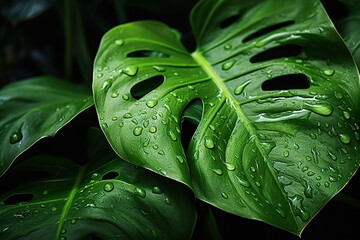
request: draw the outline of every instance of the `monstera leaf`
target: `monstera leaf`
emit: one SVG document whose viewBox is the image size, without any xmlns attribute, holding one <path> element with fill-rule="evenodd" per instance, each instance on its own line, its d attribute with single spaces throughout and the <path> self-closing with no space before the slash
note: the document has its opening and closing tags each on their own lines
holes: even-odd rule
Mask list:
<svg viewBox="0 0 360 240">
<path fill-rule="evenodd" d="M 0 90 L 0 138 L 5 141 L 0 141 L 0 176 L 3 175 L 17 157 L 40 139 L 47 136 L 52 136 L 75 117 L 83 111 L 93 105 L 91 94 L 83 89 L 57 78 L 45 76 L 28 79 L 10 84 Z"/>
<path fill-rule="evenodd" d="M 90 143 L 89 154 L 90 161 L 84 165 L 77 165 L 72 160 L 49 156 L 37 156 L 22 162 L 14 167 L 2 178 L 0 200 L 0 239 L 6 239 L 144 239 L 190 239 L 195 224 L 196 216 L 194 205 L 194 196 L 190 190 L 181 184 L 174 184 L 173 182 L 144 169 L 135 166 L 119 159 L 110 148 L 99 129 L 91 129 L 89 136 Z M 10 175 L 23 176 L 22 180 L 18 180 L 13 187 L 5 187 L 10 184 L 6 179 Z M 16 177 L 11 179 L 20 179 Z"/>
<path fill-rule="evenodd" d="M 191 21 L 197 45 L 196 50 L 191 53 L 183 46 L 179 32 L 164 24 L 154 21 L 144 21 L 125 24 L 114 28 L 103 37 L 95 62 L 93 87 L 95 102 L 102 128 L 115 151 L 126 160 L 183 183 L 191 187 L 198 198 L 228 212 L 247 218 L 260 220 L 298 235 L 316 214 L 335 194 L 341 190 L 359 167 L 359 80 L 353 60 L 319 1 L 304 0 L 288 1 L 203 0 L 198 3 L 191 13 Z M 196 122 L 199 105 L 201 114 L 198 125 L 187 148 L 182 146 L 181 138 L 188 133 L 181 123 L 189 117 Z"/>
</svg>

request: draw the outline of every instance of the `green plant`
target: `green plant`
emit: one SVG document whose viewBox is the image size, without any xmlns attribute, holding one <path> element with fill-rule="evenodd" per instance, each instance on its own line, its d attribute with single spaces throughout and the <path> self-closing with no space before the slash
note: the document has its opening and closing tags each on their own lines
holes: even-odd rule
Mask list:
<svg viewBox="0 0 360 240">
<path fill-rule="evenodd" d="M 349 24 L 342 18 L 336 30 L 322 3 L 314 0 L 278 1 L 201 0 L 193 8 L 190 18 L 196 46 L 184 44 L 181 33 L 160 22 L 151 20 L 126 23 L 112 29 L 103 36 L 95 58 L 93 69 L 92 98 L 90 89 L 49 76 L 37 77 L 6 85 L 0 91 L 0 155 L 1 183 L 10 183 L 0 194 L 0 236 L 6 239 L 26 238 L 85 239 L 191 239 L 194 233 L 214 239 L 221 239 L 221 231 L 217 231 L 216 209 L 244 218 L 255 219 L 298 236 L 316 215 L 352 178 L 359 166 L 359 73 L 353 58 L 357 59 L 356 33 L 352 35 L 353 15 L 358 16 L 354 1 L 345 1 L 353 10 L 349 15 Z M 67 141 L 81 145 L 75 148 L 76 153 L 68 156 L 46 152 L 43 148 L 37 149 L 39 139 L 56 134 L 61 144 Z M 69 46 L 65 56 L 65 76 L 69 80 L 72 70 L 72 55 Z M 85 80 L 87 64 L 82 64 L 80 59 L 81 70 Z M 73 133 L 79 125 L 84 130 L 78 137 Z M 70 45 L 71 31 L 65 42 Z M 96 119 L 95 110 L 99 122 L 84 119 Z M 35 148 L 34 152 L 25 151 L 31 147 Z M 198 216 L 202 208 L 206 212 Z M 67 132 L 62 138 L 57 135 Z"/>
</svg>

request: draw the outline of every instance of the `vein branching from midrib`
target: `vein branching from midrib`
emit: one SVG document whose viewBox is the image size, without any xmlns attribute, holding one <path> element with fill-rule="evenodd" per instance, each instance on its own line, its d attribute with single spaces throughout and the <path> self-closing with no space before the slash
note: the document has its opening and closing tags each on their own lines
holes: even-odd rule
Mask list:
<svg viewBox="0 0 360 240">
<path fill-rule="evenodd" d="M 77 192 L 82 179 L 85 171 L 86 167 L 81 167 L 77 176 L 76 177 L 75 182 L 69 195 L 65 203 L 58 221 L 57 230 L 56 229 L 55 239 L 60 239 L 61 232 L 62 230 L 66 219 L 70 208 L 75 196 Z"/>
</svg>

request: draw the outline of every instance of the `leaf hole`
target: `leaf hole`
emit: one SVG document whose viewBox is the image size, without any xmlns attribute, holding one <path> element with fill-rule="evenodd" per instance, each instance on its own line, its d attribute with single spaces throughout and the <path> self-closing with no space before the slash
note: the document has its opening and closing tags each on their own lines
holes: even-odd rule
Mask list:
<svg viewBox="0 0 360 240">
<path fill-rule="evenodd" d="M 160 75 L 157 75 L 142 81 L 136 84 L 132 87 L 130 92 L 133 98 L 138 100 L 140 99 L 147 94 L 161 85 L 164 81 L 164 76 Z"/>
<path fill-rule="evenodd" d="M 263 91 L 283 90 L 298 89 L 308 89 L 310 86 L 310 82 L 307 76 L 303 74 L 289 74 L 287 75 L 279 76 L 265 81 L 263 82 L 261 87 Z"/>
<path fill-rule="evenodd" d="M 127 54 L 127 57 L 132 58 L 168 58 L 171 56 L 167 54 L 159 51 L 143 50 L 139 50 Z"/>
<path fill-rule="evenodd" d="M 181 119 L 181 142 L 184 150 L 186 151 L 188 148 L 192 138 L 202 118 L 203 108 L 203 104 L 201 100 L 199 99 L 194 99 L 188 104 L 182 114 Z"/>
<path fill-rule="evenodd" d="M 33 194 L 29 193 L 20 193 L 22 194 L 17 194 L 10 196 L 4 200 L 4 203 L 7 205 L 11 205 L 16 204 L 22 202 L 28 202 L 32 200 L 34 196 Z"/>
<path fill-rule="evenodd" d="M 243 39 L 243 43 L 247 42 L 258 37 L 259 37 L 268 33 L 279 29 L 290 25 L 294 23 L 294 21 L 290 20 L 291 21 L 287 21 L 272 25 L 261 29 L 251 34 Z"/>
<path fill-rule="evenodd" d="M 281 58 L 298 56 L 301 52 L 302 51 L 302 47 L 298 45 L 292 44 L 288 44 L 286 45 L 280 46 L 268 49 L 262 52 L 255 55 L 256 56 L 251 57 L 250 61 L 251 63 L 255 63 L 269 60 Z"/>
<path fill-rule="evenodd" d="M 114 179 L 119 176 L 119 173 L 114 171 L 110 171 L 112 172 L 109 172 L 105 174 L 102 176 L 102 180 L 105 180 Z"/>
<path fill-rule="evenodd" d="M 232 16 L 224 20 L 220 23 L 220 28 L 222 28 L 223 29 L 228 27 L 236 22 L 240 17 L 240 15 L 238 14 L 233 16 Z"/>
</svg>

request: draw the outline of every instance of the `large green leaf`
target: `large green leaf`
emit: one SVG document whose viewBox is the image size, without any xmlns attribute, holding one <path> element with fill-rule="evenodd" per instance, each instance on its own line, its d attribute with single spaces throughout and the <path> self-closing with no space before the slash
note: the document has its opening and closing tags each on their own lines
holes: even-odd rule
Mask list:
<svg viewBox="0 0 360 240">
<path fill-rule="evenodd" d="M 125 159 L 191 186 L 198 198 L 226 211 L 248 218 L 257 219 L 299 235 L 314 216 L 337 192 L 341 190 L 359 167 L 359 97 L 359 81 L 354 62 L 342 40 L 337 33 L 319 1 L 305 0 L 289 1 L 202 0 L 192 11 L 191 20 L 198 48 L 190 54 L 180 41 L 180 34 L 166 25 L 155 21 L 134 22 L 116 27 L 105 34 L 100 45 L 95 62 L 93 87 L 95 102 L 102 128 L 115 151 Z M 198 101 L 202 101 L 202 117 L 185 153 L 180 140 L 186 134 L 187 128 L 181 129 L 181 119 L 188 116 L 196 120 Z"/>
<path fill-rule="evenodd" d="M 194 206 L 194 195 L 189 189 L 144 169 L 137 167 L 119 159 L 114 153 L 102 135 L 100 129 L 91 129 L 90 136 L 89 162 L 85 165 L 78 165 L 67 159 L 50 156 L 37 156 L 20 163 L 13 168 L 3 177 L 1 184 L 5 189 L 1 189 L 0 200 L 0 239 L 116 239 L 190 239 L 195 225 L 196 213 Z M 16 187 L 6 187 L 8 177 L 13 181 L 20 176 L 22 180 L 16 180 Z"/>
<path fill-rule="evenodd" d="M 0 176 L 2 176 L 18 156 L 40 139 L 47 136 L 53 136 L 56 132 L 84 110 L 93 105 L 91 94 L 83 89 L 59 79 L 52 77 L 38 77 L 34 78 L 12 83 L 0 90 Z"/>
</svg>

